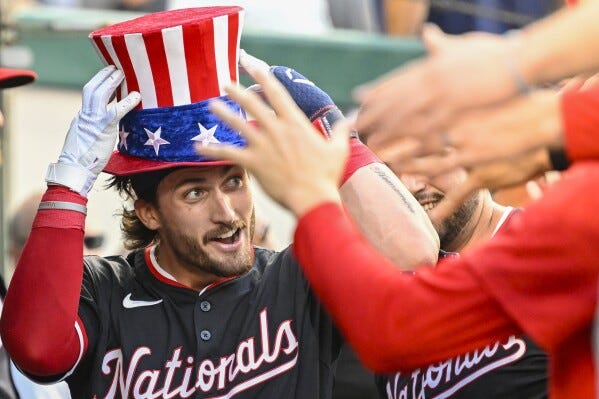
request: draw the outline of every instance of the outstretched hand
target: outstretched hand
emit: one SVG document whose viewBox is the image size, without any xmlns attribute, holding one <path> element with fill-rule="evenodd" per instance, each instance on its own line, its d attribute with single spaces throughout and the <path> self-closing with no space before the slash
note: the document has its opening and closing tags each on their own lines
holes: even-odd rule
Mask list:
<svg viewBox="0 0 599 399">
<path fill-rule="evenodd" d="M 510 68 L 517 68 L 515 56 L 518 42 L 516 38 L 508 40 L 501 36 L 478 32 L 455 36 L 446 35 L 436 27 L 429 25 L 423 31 L 423 39 L 428 51 L 428 56 L 399 69 L 358 90 L 356 96 L 362 107 L 359 113 L 356 127 L 362 137 L 375 153 L 392 145 L 398 137 L 436 135 L 443 133 L 461 110 L 491 104 L 508 98 L 516 94 L 517 90 Z"/>
<path fill-rule="evenodd" d="M 330 201 L 339 202 L 338 186 L 347 160 L 349 149 L 348 143 L 349 125 L 342 121 L 335 126 L 331 137 L 328 141 L 315 129 L 278 80 L 270 74 L 263 71 L 258 71 L 253 75 L 276 114 L 274 114 L 255 92 L 245 91 L 242 87 L 230 86 L 225 89 L 230 97 L 240 105 L 256 119 L 260 127 L 249 124 L 231 111 L 223 104 L 216 101 L 211 104 L 211 111 L 244 136 L 247 142 L 247 148 L 240 148 L 223 145 L 199 145 L 195 148 L 201 155 L 217 159 L 229 160 L 247 169 L 254 175 L 265 190 L 273 199 L 299 216 L 320 203 Z"/>
<path fill-rule="evenodd" d="M 539 176 L 551 168 L 548 152 L 545 148 L 540 148 L 525 153 L 511 159 L 492 162 L 481 164 L 468 169 L 468 176 L 466 181 L 446 193 L 443 199 L 435 208 L 431 210 L 429 216 L 433 219 L 438 220 L 442 220 L 449 216 L 475 192 L 481 189 L 485 188 L 493 191 L 502 188 L 510 187 L 530 180 Z"/>
<path fill-rule="evenodd" d="M 526 96 L 520 96 L 493 106 L 486 107 L 463 113 L 448 130 L 438 137 L 432 135 L 418 138 L 410 137 L 396 140 L 392 145 L 379 151 L 377 155 L 395 170 L 400 170 L 405 173 L 422 174 L 433 177 L 458 167 L 473 168 L 485 163 L 511 159 L 542 147 L 558 148 L 563 145 L 562 130 L 563 132 L 559 95 L 555 90 L 547 89 L 536 91 Z"/>
</svg>

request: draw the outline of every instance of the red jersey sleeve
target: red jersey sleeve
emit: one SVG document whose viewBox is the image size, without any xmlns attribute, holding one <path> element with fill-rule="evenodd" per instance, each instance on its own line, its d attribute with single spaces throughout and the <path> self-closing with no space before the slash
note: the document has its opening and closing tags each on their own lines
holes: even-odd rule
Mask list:
<svg viewBox="0 0 599 399">
<path fill-rule="evenodd" d="M 599 269 L 599 215 L 596 210 L 599 193 L 599 162 L 589 161 L 574 164 L 560 183 L 551 188 L 543 199 L 533 204 L 515 218 L 487 245 L 466 254 L 468 259 L 478 259 L 470 269 L 479 279 L 482 286 L 535 341 L 550 352 L 555 350 L 574 334 L 588 327 L 594 317 L 597 298 L 597 281 Z"/>
<path fill-rule="evenodd" d="M 586 159 L 599 159 L 599 84 L 588 89 L 582 90 L 569 90 L 562 93 L 561 102 L 564 125 L 565 150 L 570 160 L 574 161 Z"/>
<path fill-rule="evenodd" d="M 83 244 L 85 216 L 81 213 L 67 210 L 40 210 L 35 218 L 29 238 L 18 262 L 6 297 L 0 323 L 0 330 L 2 341 L 14 362 L 24 371 L 35 376 L 43 377 L 63 375 L 74 366 L 84 353 L 86 344 L 85 330 L 77 315 L 83 272 Z M 54 186 L 48 189 L 41 201 L 65 201 L 85 205 L 87 199 L 63 187 Z"/>
<path fill-rule="evenodd" d="M 599 163 L 581 163 L 544 198 L 514 218 L 509 227 L 484 246 L 465 253 L 460 258 L 445 260 L 436 268 L 422 268 L 412 275 L 403 274 L 370 247 L 336 204 L 324 204 L 310 211 L 299 220 L 295 235 L 294 251 L 312 286 L 332 315 L 343 333 L 366 364 L 377 371 L 406 370 L 443 360 L 480 347 L 511 334 L 525 332 L 546 349 L 552 349 L 592 321 L 596 302 L 599 252 L 599 216 L 596 212 L 596 199 L 599 194 Z"/>
<path fill-rule="evenodd" d="M 334 204 L 325 204 L 311 211 L 299 220 L 295 235 L 294 252 L 314 290 L 331 313 L 338 327 L 366 365 L 375 371 L 386 372 L 411 369 L 449 358 L 469 350 L 485 346 L 489 336 L 502 340 L 518 329 L 493 299 L 486 293 L 468 269 L 457 265 L 455 259 L 442 260 L 437 268 L 423 267 L 413 273 L 404 273 L 369 245 L 340 207 Z"/>
</svg>

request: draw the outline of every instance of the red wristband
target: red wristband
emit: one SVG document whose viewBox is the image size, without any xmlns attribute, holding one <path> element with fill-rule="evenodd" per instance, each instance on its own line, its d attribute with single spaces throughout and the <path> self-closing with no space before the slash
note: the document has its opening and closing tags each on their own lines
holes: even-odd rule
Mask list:
<svg viewBox="0 0 599 399">
<path fill-rule="evenodd" d="M 357 138 L 352 137 L 350 140 L 350 155 L 343 175 L 341 181 L 341 186 L 359 169 L 367 165 L 374 163 L 381 163 L 380 159 L 364 144 Z"/>
</svg>

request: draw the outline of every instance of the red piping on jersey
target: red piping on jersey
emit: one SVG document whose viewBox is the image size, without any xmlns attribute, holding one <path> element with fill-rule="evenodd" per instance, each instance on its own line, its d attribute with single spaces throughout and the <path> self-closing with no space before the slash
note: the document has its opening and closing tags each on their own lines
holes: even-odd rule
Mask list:
<svg viewBox="0 0 599 399">
<path fill-rule="evenodd" d="M 162 282 L 174 286 L 182 288 L 190 289 L 192 288 L 175 281 L 177 280 L 170 279 L 164 276 L 157 271 L 153 264 L 151 260 L 151 256 L 150 255 L 152 247 L 147 247 L 144 254 L 146 264 L 152 275 Z"/>
<path fill-rule="evenodd" d="M 151 251 L 152 247 L 147 247 L 144 253 L 144 256 L 146 264 L 152 275 L 160 281 L 173 286 L 189 289 L 196 290 L 192 288 L 180 283 L 177 281 L 164 276 L 156 269 L 151 260 Z M 240 276 L 233 276 L 231 277 L 223 278 L 218 280 L 202 289 L 202 292 L 212 289 L 228 281 L 235 279 Z M 254 258 L 254 249 L 252 246 L 252 265 Z"/>
</svg>

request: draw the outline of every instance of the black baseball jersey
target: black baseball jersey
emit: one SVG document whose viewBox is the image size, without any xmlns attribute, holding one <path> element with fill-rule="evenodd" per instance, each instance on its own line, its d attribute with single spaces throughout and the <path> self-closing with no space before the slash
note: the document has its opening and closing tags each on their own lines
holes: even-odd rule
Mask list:
<svg viewBox="0 0 599 399">
<path fill-rule="evenodd" d="M 547 354 L 527 337 L 510 336 L 505 342 L 498 342 L 481 349 L 408 373 L 400 373 L 375 377 L 380 397 L 390 399 L 441 399 L 445 398 L 460 399 L 543 399 L 548 397 L 548 383 Z M 460 256 L 459 254 L 440 250 L 439 258 Z M 519 211 L 510 211 L 511 215 Z"/>
<path fill-rule="evenodd" d="M 494 399 L 539 399 L 548 397 L 547 384 L 547 358 L 544 352 L 528 338 L 512 336 L 506 340 L 443 362 L 425 367 L 406 374 L 400 373 L 388 376 L 377 376 L 377 383 L 381 397 L 391 399 L 413 399 L 450 398 L 473 399 L 477 398 Z"/>
<path fill-rule="evenodd" d="M 253 267 L 247 274 L 211 285 L 199 293 L 176 283 L 156 262 L 150 249 L 135 251 L 127 257 L 86 257 L 79 313 L 87 334 L 88 350 L 67 380 L 74 398 L 213 398 L 331 398 L 334 361 L 338 354 L 341 338 L 310 289 L 289 249 L 278 253 L 255 247 Z"/>
</svg>

